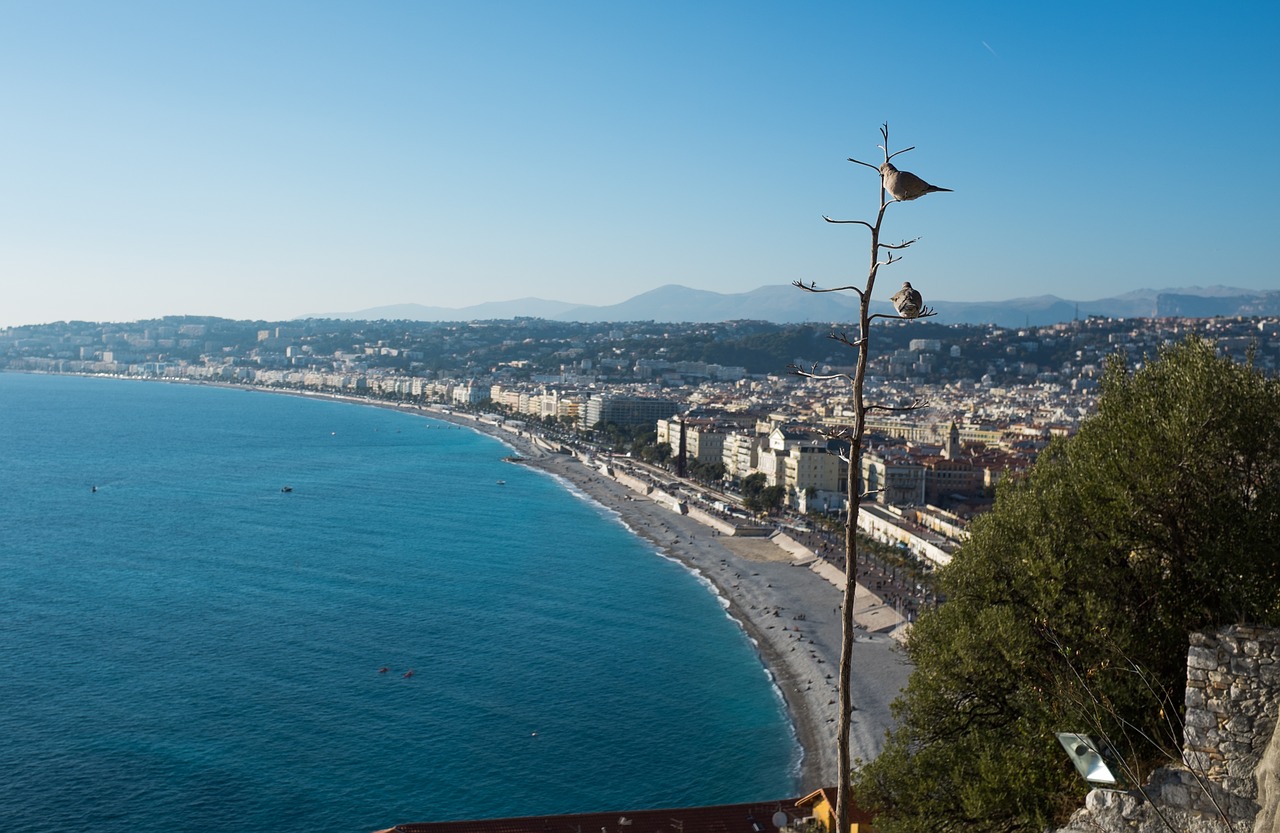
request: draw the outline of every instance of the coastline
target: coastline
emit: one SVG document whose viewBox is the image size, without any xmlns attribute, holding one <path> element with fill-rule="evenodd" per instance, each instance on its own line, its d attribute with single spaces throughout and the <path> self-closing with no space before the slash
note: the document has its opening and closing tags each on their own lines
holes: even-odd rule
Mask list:
<svg viewBox="0 0 1280 833">
<path fill-rule="evenodd" d="M 796 779 L 801 794 L 836 783 L 836 686 L 840 649 L 839 607 L 842 595 L 826 569 L 826 577 L 768 538 L 741 538 L 725 535 L 640 493 L 569 454 L 553 453 L 534 443 L 529 435 L 463 416 L 354 398 L 350 401 L 392 408 L 470 428 L 499 440 L 520 455 L 521 463 L 563 480 L 600 505 L 615 512 L 630 530 L 652 544 L 660 555 L 674 559 L 711 585 L 728 612 L 752 641 L 764 667 L 785 703 L 802 756 Z M 854 721 L 851 730 L 851 753 L 855 759 L 871 760 L 879 753 L 892 718 L 889 706 L 906 683 L 910 669 L 897 641 L 886 632 L 900 620 L 885 616 L 886 605 L 860 585 L 854 615 L 865 629 L 856 634 L 853 662 Z"/>
<path fill-rule="evenodd" d="M 569 454 L 551 452 L 523 433 L 465 415 L 357 396 L 263 388 L 219 382 L 193 382 L 199 384 L 331 400 L 395 410 L 457 425 L 492 437 L 515 451 L 522 464 L 561 479 L 601 506 L 613 511 L 632 532 L 652 544 L 659 555 L 675 560 L 709 584 L 733 619 L 752 641 L 764 668 L 784 701 L 801 755 L 798 772 L 793 772 L 800 795 L 836 784 L 836 686 L 841 642 L 839 572 L 829 564 L 795 553 L 767 538 L 729 536 L 636 491 Z M 888 634 L 902 621 L 872 592 L 858 585 L 854 618 L 862 630 L 855 636 L 852 693 L 854 716 L 849 737 L 853 759 L 870 760 L 879 754 L 892 721 L 890 705 L 907 682 L 911 670 L 897 640 Z"/>
</svg>

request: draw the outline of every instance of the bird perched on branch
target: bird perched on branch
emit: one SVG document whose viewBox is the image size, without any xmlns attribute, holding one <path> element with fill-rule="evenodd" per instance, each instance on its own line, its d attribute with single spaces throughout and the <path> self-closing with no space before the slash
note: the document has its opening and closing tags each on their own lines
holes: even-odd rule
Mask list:
<svg viewBox="0 0 1280 833">
<path fill-rule="evenodd" d="M 912 287 L 909 282 L 904 282 L 901 289 L 890 298 L 901 317 L 912 319 L 919 316 L 923 309 L 923 305 L 921 293 Z"/>
<path fill-rule="evenodd" d="M 898 170 L 892 163 L 885 161 L 879 168 L 884 189 L 897 201 L 909 201 L 929 193 L 938 192 L 949 192 L 953 190 L 931 185 L 912 173 Z"/>
</svg>

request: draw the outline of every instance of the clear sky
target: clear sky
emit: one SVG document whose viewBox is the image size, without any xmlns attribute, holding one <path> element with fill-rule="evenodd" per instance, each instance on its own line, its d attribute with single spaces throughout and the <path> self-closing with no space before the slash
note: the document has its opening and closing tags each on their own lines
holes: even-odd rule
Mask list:
<svg viewBox="0 0 1280 833">
<path fill-rule="evenodd" d="M 923 238 L 880 278 L 884 296 L 908 279 L 934 300 L 995 300 L 1044 294 L 1085 301 L 1142 289 L 1214 284 L 1280 290 L 1276 199 L 1280 198 L 1280 7 L 1275 3 L 1095 2 L 534 2 L 360 2 L 0 0 L 0 326 L 72 319 L 128 321 L 176 313 L 270 320 L 398 303 L 455 306 L 528 297 L 607 305 L 668 283 L 729 293 L 801 279 L 828 285 L 866 277 L 866 231 L 824 224 L 820 215 L 871 220 L 877 205 L 879 177 L 845 158 L 879 162 L 879 126 L 888 121 L 893 148 L 917 146 L 894 162 L 956 192 L 889 207 L 886 239 Z"/>
</svg>

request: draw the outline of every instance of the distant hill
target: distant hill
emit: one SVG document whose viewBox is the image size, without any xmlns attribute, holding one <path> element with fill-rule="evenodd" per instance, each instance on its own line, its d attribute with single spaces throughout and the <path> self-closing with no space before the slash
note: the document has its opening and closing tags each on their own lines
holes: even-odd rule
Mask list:
<svg viewBox="0 0 1280 833">
<path fill-rule="evenodd" d="M 756 320 L 785 323 L 852 321 L 857 315 L 857 299 L 852 293 L 808 293 L 788 285 L 769 285 L 744 293 L 719 293 L 672 284 L 653 289 L 614 305 L 590 306 L 532 298 L 482 304 L 460 308 L 429 307 L 413 304 L 392 305 L 345 313 L 318 314 L 301 317 L 366 320 L 468 321 L 531 317 L 562 321 L 593 322 L 657 321 L 662 322 L 713 322 L 733 320 Z M 959 302 L 925 298 L 938 314 L 932 321 L 942 324 L 993 324 L 1006 327 L 1042 326 L 1094 315 L 1113 318 L 1192 317 L 1280 315 L 1280 291 L 1259 291 L 1219 286 L 1155 290 L 1144 289 L 1119 296 L 1090 301 L 1069 300 L 1050 295 L 985 302 Z M 873 302 L 873 312 L 892 313 L 888 302 Z"/>
<path fill-rule="evenodd" d="M 1221 316 L 1268 316 L 1280 314 L 1280 292 L 1272 292 L 1208 297 L 1171 292 L 1160 294 L 1157 299 L 1156 316 L 1206 317 Z"/>
<path fill-rule="evenodd" d="M 353 320 L 465 321 L 509 319 L 520 317 L 556 319 L 565 311 L 576 308 L 575 304 L 529 297 L 510 301 L 488 302 L 461 308 L 436 307 L 410 303 L 382 306 L 341 313 L 315 313 L 298 316 L 303 319 L 311 318 Z"/>
<path fill-rule="evenodd" d="M 612 322 L 648 320 L 674 322 L 720 321 L 733 320 L 767 320 L 774 323 L 828 322 L 857 316 L 856 298 L 836 293 L 818 294 L 804 292 L 790 285 L 772 285 L 741 293 L 725 294 L 673 285 L 665 285 L 615 305 L 574 307 L 554 318 L 564 321 L 599 321 Z"/>
</svg>

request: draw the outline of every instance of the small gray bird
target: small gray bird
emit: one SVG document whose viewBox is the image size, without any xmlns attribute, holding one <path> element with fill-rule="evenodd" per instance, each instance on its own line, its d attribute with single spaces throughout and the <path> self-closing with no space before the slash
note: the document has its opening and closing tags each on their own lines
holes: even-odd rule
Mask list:
<svg viewBox="0 0 1280 833">
<path fill-rule="evenodd" d="M 912 319 L 919 316 L 923 310 L 923 305 L 921 293 L 912 287 L 909 282 L 904 282 L 901 289 L 890 298 L 898 312 L 903 318 Z"/>
<path fill-rule="evenodd" d="M 938 192 L 948 192 L 953 190 L 931 185 L 912 173 L 899 170 L 889 162 L 885 162 L 879 168 L 882 178 L 883 188 L 897 201 L 909 201 L 929 193 Z"/>
</svg>

